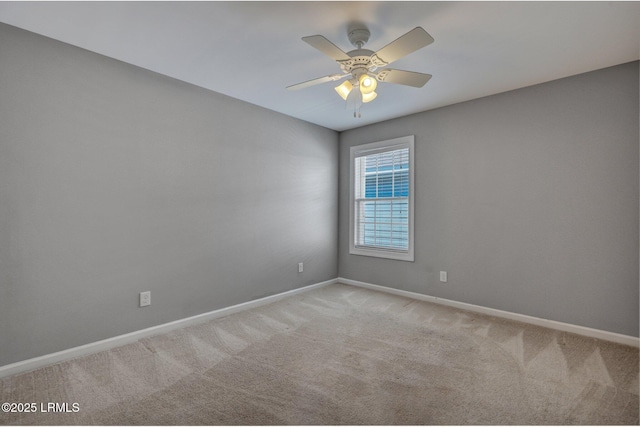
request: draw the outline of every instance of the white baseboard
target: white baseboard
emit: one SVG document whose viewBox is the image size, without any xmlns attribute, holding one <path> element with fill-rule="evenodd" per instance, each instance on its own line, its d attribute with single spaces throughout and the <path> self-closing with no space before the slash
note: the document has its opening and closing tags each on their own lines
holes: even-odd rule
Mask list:
<svg viewBox="0 0 640 427">
<path fill-rule="evenodd" d="M 332 284 L 337 283 L 337 278 L 288 291 L 205 313 L 118 336 L 80 346 L 30 359 L 3 366 L 0 366 L 0 378 L 5 377 L 32 370 L 63 361 L 110 349 L 134 342 L 140 339 L 193 325 L 271 303 L 301 293 Z"/>
<path fill-rule="evenodd" d="M 635 347 L 640 347 L 640 338 L 581 326 L 515 313 L 446 299 L 436 297 L 387 287 L 359 281 L 343 278 L 338 278 L 337 282 L 345 284 L 393 294 L 410 298 L 434 303 L 488 315 L 522 322 L 553 329 L 617 343 Z"/>
<path fill-rule="evenodd" d="M 84 345 L 3 366 L 0 366 L 0 378 L 5 377 L 32 370 L 63 361 L 106 350 L 134 342 L 140 339 L 211 320 L 253 308 L 272 303 L 291 296 L 336 283 L 340 283 L 369 289 L 448 306 L 465 310 L 508 319 L 613 342 L 640 348 L 640 339 L 635 337 L 556 321 L 539 318 L 431 296 L 344 278 L 337 278 L 285 292 L 179 320 Z"/>
</svg>

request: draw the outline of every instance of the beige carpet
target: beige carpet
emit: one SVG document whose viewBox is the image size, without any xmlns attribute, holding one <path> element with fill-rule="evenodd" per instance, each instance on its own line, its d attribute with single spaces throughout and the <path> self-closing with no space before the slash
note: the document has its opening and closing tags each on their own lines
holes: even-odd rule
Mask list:
<svg viewBox="0 0 640 427">
<path fill-rule="evenodd" d="M 341 424 L 639 424 L 638 349 L 343 285 L 332 285 L 238 314 L 136 342 L 129 345 L 0 380 L 0 402 L 69 403 L 77 403 L 78 412 L 0 413 L 0 424 L 83 424 L 154 425 L 225 424 L 278 425 Z"/>
</svg>

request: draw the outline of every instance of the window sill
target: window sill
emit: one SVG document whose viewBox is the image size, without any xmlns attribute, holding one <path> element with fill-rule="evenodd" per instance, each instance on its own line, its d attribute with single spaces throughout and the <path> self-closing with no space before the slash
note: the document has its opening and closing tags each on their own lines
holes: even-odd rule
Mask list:
<svg viewBox="0 0 640 427">
<path fill-rule="evenodd" d="M 411 262 L 413 262 L 414 258 L 413 251 L 395 251 L 389 250 L 368 248 L 358 247 L 351 247 L 349 251 L 349 255 L 354 255 L 374 257 L 381 258 Z"/>
</svg>

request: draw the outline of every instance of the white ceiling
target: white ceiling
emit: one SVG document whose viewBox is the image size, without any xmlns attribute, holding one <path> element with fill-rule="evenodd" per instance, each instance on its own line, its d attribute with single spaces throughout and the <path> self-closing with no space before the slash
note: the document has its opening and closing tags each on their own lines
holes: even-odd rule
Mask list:
<svg viewBox="0 0 640 427">
<path fill-rule="evenodd" d="M 268 2 L 10 2 L 0 1 L 0 21 L 28 30 L 313 123 L 339 131 L 635 60 L 640 58 L 640 2 Z M 393 63 L 393 68 L 433 74 L 433 78 L 421 89 L 385 83 L 378 85 L 378 99 L 362 106 L 362 118 L 356 119 L 333 89 L 338 83 L 331 82 L 298 91 L 287 91 L 286 86 L 341 71 L 336 63 L 301 40 L 303 36 L 322 34 L 346 52 L 353 49 L 347 38 L 347 26 L 354 21 L 364 22 L 372 34 L 366 47 L 375 51 L 418 25 L 434 36 L 434 43 Z"/>
</svg>

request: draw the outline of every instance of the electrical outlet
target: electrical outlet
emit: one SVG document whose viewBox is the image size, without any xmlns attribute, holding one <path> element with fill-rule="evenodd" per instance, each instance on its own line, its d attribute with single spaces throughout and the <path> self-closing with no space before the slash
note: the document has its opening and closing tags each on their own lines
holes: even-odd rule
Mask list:
<svg viewBox="0 0 640 427">
<path fill-rule="evenodd" d="M 303 263 L 301 262 L 299 263 L 298 264 L 298 272 L 301 273 L 303 272 Z"/>
<path fill-rule="evenodd" d="M 150 298 L 151 298 L 150 294 L 150 290 L 145 292 L 141 292 L 139 295 L 139 305 L 140 307 L 149 306 L 151 303 Z"/>
<path fill-rule="evenodd" d="M 446 283 L 447 281 L 447 272 L 445 271 L 440 271 L 440 282 Z"/>
</svg>

